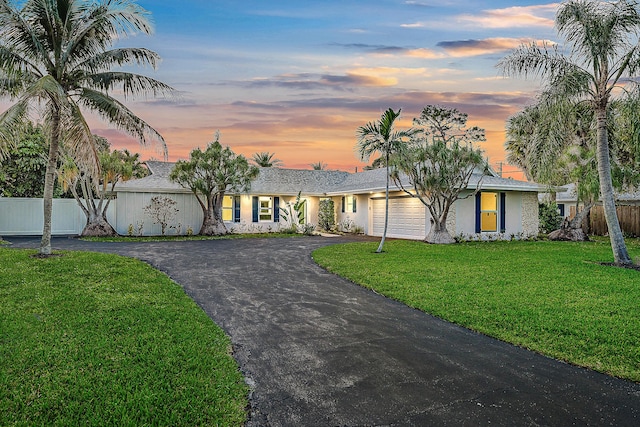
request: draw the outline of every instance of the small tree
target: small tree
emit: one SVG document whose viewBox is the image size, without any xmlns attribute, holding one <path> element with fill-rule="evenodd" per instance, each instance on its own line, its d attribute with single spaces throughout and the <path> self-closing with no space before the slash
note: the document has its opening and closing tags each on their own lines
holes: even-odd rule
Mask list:
<svg viewBox="0 0 640 427">
<path fill-rule="evenodd" d="M 145 212 L 151 219 L 154 224 L 160 224 L 162 236 L 165 236 L 167 226 L 174 221 L 179 211 L 176 207 L 177 203 L 176 201 L 170 198 L 162 196 L 156 196 L 151 199 L 150 204 L 143 208 Z"/>
<path fill-rule="evenodd" d="M 319 202 L 318 224 L 319 228 L 325 231 L 331 231 L 335 226 L 335 209 L 333 200 L 329 199 L 324 199 Z"/>
<path fill-rule="evenodd" d="M 20 131 L 17 143 L 9 148 L 6 158 L 0 164 L 0 197 L 42 197 L 44 186 L 48 149 L 45 135 L 41 126 L 34 126 L 31 122 L 27 122 Z M 54 195 L 59 195 L 61 189 L 57 185 L 54 191 Z"/>
<path fill-rule="evenodd" d="M 284 207 L 280 207 L 280 215 L 283 221 L 289 223 L 291 228 L 298 232 L 303 224 L 304 226 L 306 200 L 301 200 L 301 192 L 299 192 L 296 198 L 295 202 L 287 202 Z"/>
<path fill-rule="evenodd" d="M 206 150 L 202 151 L 198 148 L 191 151 L 190 161 L 178 161 L 170 174 L 170 179 L 189 189 L 193 192 L 203 211 L 204 219 L 200 231 L 200 235 L 221 235 L 229 233 L 222 219 L 222 203 L 226 192 L 247 192 L 250 187 L 251 181 L 257 177 L 259 172 L 258 168 L 249 164 L 244 156 L 235 154 L 229 147 L 222 147 L 219 141 L 219 134 L 217 133 L 214 141 L 207 146 Z"/>
<path fill-rule="evenodd" d="M 112 198 L 109 193 L 113 193 L 115 187 L 118 182 L 146 176 L 148 172 L 140 162 L 138 153 L 132 154 L 126 149 L 121 151 L 117 150 L 110 151 L 108 142 L 104 138 L 96 137 L 96 139 L 102 141 L 100 145 L 101 149 L 98 154 L 101 168 L 100 174 L 97 178 L 89 172 L 78 166 L 69 155 L 64 156 L 62 165 L 58 173 L 58 177 L 62 182 L 65 191 L 70 191 L 87 218 L 87 222 L 81 233 L 82 236 L 112 236 L 117 234 L 107 219 L 107 212 Z"/>
<path fill-rule="evenodd" d="M 485 141 L 485 131 L 477 127 L 466 128 L 467 114 L 460 112 L 456 109 L 437 106 L 427 106 L 423 110 L 420 117 L 414 120 L 414 124 L 422 127 L 422 132 L 416 133 L 394 158 L 395 171 L 391 174 L 394 181 L 408 194 L 419 199 L 428 209 L 432 219 L 432 225 L 424 241 L 431 243 L 455 243 L 447 229 L 446 224 L 449 211 L 456 200 L 469 197 L 480 189 L 480 181 L 473 193 L 462 196 L 463 192 L 467 190 L 471 177 L 477 168 L 488 168 L 481 149 L 472 147 L 474 143 Z M 400 172 L 406 174 L 411 188 L 406 190 Z"/>
</svg>

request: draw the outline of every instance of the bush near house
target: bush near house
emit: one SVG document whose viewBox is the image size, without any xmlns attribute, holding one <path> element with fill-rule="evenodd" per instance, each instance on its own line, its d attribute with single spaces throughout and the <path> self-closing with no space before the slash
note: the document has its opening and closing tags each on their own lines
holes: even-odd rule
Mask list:
<svg viewBox="0 0 640 427">
<path fill-rule="evenodd" d="M 558 205 L 554 202 L 548 202 L 544 203 L 539 203 L 539 225 L 541 233 L 549 233 L 560 228 L 562 224 L 563 218 L 561 214 L 560 216 Z"/>
<path fill-rule="evenodd" d="M 165 275 L 138 261 L 118 256 L 92 253 L 67 252 L 45 259 L 32 258 L 35 251 L 14 250 L 0 247 L 0 401 L 0 425 L 118 426 L 122 425 L 221 426 L 242 426 L 246 420 L 247 388 L 235 362 L 230 355 L 231 345 L 229 339 L 183 291 Z"/>
<path fill-rule="evenodd" d="M 640 300 L 640 271 L 600 264 L 612 261 L 609 240 L 599 239 L 591 242 L 552 242 L 548 241 L 472 242 L 453 245 L 432 245 L 411 241 L 392 241 L 387 243 L 385 254 L 375 254 L 375 243 L 355 243 L 320 248 L 313 253 L 314 259 L 327 269 L 377 292 L 444 319 L 491 336 L 571 363 L 635 381 L 640 381 L 640 312 L 637 305 Z M 640 257 L 640 240 L 627 240 L 633 256 Z"/>
</svg>

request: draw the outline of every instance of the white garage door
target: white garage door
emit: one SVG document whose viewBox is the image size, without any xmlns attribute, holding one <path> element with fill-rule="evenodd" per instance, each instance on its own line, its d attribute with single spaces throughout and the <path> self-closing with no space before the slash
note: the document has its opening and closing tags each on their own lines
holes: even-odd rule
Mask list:
<svg viewBox="0 0 640 427">
<path fill-rule="evenodd" d="M 424 239 L 430 226 L 427 222 L 427 212 L 425 207 L 417 198 L 407 197 L 389 198 L 389 220 L 387 232 L 387 237 L 392 237 L 410 239 Z M 385 207 L 385 199 L 372 199 L 372 231 L 374 236 L 382 236 L 384 227 Z"/>
</svg>

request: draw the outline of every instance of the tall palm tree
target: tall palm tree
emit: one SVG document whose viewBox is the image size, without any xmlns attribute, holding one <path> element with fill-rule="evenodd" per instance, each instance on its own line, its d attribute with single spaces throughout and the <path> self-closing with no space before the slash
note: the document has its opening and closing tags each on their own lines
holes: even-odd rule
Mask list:
<svg viewBox="0 0 640 427">
<path fill-rule="evenodd" d="M 537 75 L 543 78 L 558 96 L 576 100 L 584 100 L 590 103 L 595 112 L 597 165 L 600 184 L 600 195 L 602 200 L 615 262 L 620 265 L 632 265 L 617 216 L 613 188 L 607 126 L 608 122 L 607 111 L 615 87 L 625 78 L 637 75 L 640 68 L 640 47 L 637 40 L 640 29 L 640 13 L 637 2 L 633 0 L 621 0 L 614 2 L 595 0 L 570 0 L 561 4 L 556 15 L 556 29 L 572 49 L 569 55 L 563 54 L 557 46 L 524 45 L 500 61 L 497 65 L 508 75 Z"/>
<path fill-rule="evenodd" d="M 275 155 L 275 153 L 264 152 L 260 152 L 253 155 L 252 160 L 257 166 L 264 167 L 280 167 L 283 163 L 282 159 L 273 158 Z"/>
<path fill-rule="evenodd" d="M 400 149 L 404 139 L 409 137 L 414 133 L 413 130 L 403 131 L 395 131 L 394 128 L 395 121 L 400 117 L 401 109 L 395 112 L 390 108 L 381 115 L 380 121 L 374 122 L 370 122 L 365 125 L 358 128 L 357 132 L 358 142 L 357 149 L 363 161 L 368 161 L 371 156 L 375 153 L 380 153 L 384 160 L 386 171 L 385 206 L 385 218 L 382 238 L 376 252 L 381 254 L 386 237 L 388 225 L 389 201 L 389 182 L 390 178 L 389 169 L 389 161 L 391 156 Z"/>
<path fill-rule="evenodd" d="M 83 109 L 95 113 L 112 125 L 134 136 L 144 145 L 152 138 L 160 142 L 166 154 L 166 145 L 161 135 L 109 93 L 120 88 L 125 100 L 135 95 L 155 95 L 172 93 L 172 89 L 167 85 L 151 78 L 123 71 L 110 71 L 116 67 L 131 65 L 148 65 L 155 68 L 160 58 L 155 52 L 142 48 L 115 48 L 114 43 L 130 34 L 139 33 L 149 34 L 153 31 L 147 12 L 132 0 L 36 0 L 19 1 L 0 0 L 0 95 L 10 96 L 15 103 L 0 115 L 0 154 L 12 143 L 12 136 L 19 125 L 32 112 L 40 112 L 48 128 L 49 149 L 44 192 L 44 223 L 40 254 L 47 255 L 51 253 L 51 226 L 52 198 L 58 158 L 61 146 L 92 174 L 98 176 L 99 164 L 95 139 L 83 114 Z"/>
</svg>

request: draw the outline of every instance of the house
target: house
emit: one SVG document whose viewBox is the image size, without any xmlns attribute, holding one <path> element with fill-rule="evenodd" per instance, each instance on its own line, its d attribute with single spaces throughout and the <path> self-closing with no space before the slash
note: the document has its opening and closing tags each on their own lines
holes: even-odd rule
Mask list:
<svg viewBox="0 0 640 427">
<path fill-rule="evenodd" d="M 305 222 L 317 224 L 320 199 L 330 199 L 334 201 L 337 223 L 360 227 L 367 235 L 382 236 L 384 221 L 386 169 L 377 169 L 355 173 L 335 171 L 262 168 L 247 194 L 226 194 L 223 204 L 223 218 L 228 229 L 238 232 L 274 231 L 281 227 L 279 208 L 294 200 L 299 193 L 306 202 Z M 477 173 L 473 174 L 468 188 L 462 193 L 468 197 L 456 202 L 449 213 L 448 228 L 451 233 L 469 238 L 532 237 L 538 234 L 538 192 L 546 189 L 538 184 Z M 160 234 L 160 226 L 151 224 L 151 218 L 145 217 L 143 209 L 154 196 L 162 195 L 176 200 L 179 210 L 173 230 L 183 234 L 190 229 L 197 233 L 203 221 L 203 211 L 191 191 L 167 179 L 174 163 L 149 161 L 147 164 L 152 174 L 144 178 L 121 183 L 116 187 L 117 199 L 115 216 L 117 220 L 116 229 L 120 234 L 126 234 L 130 228 L 142 225 L 143 234 Z M 388 237 L 411 239 L 424 239 L 431 226 L 428 211 L 418 199 L 407 194 L 391 182 L 390 193 Z M 483 179 L 480 192 L 474 195 L 479 179 Z"/>
</svg>

